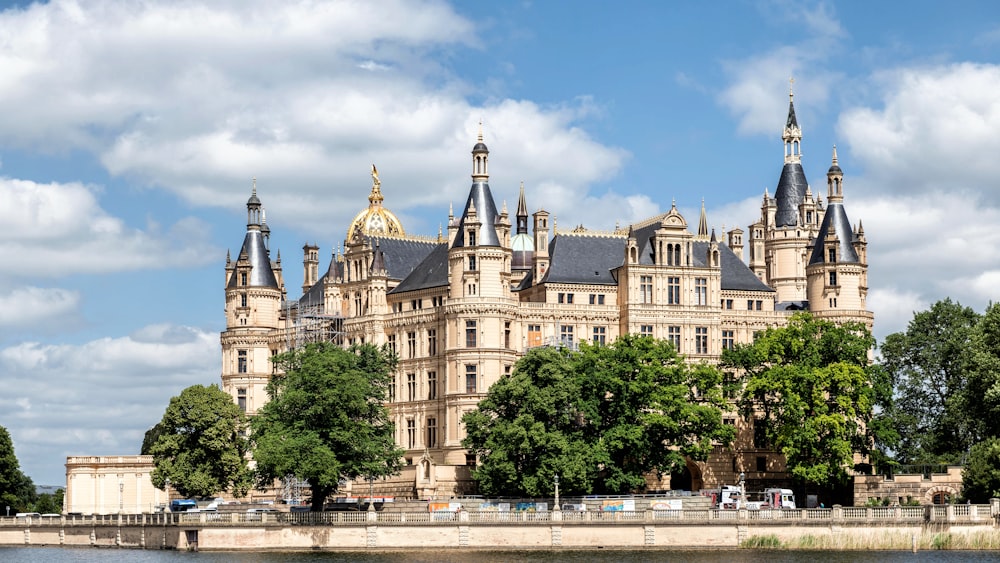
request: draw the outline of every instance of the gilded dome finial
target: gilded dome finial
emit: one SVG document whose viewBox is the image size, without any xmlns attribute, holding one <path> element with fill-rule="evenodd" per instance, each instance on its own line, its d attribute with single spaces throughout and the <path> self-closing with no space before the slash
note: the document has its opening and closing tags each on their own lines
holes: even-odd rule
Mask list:
<svg viewBox="0 0 1000 563">
<path fill-rule="evenodd" d="M 380 190 L 381 181 L 380 183 L 377 169 L 374 162 L 371 167 L 371 174 L 373 182 L 371 192 L 368 199 L 373 204 L 381 204 L 384 199 Z"/>
</svg>

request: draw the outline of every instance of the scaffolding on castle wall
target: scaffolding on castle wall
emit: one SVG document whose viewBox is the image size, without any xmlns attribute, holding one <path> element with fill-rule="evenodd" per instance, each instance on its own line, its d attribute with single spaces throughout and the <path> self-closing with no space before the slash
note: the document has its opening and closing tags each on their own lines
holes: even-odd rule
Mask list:
<svg viewBox="0 0 1000 563">
<path fill-rule="evenodd" d="M 331 342 L 342 346 L 344 342 L 344 333 L 343 329 L 344 319 L 342 315 L 326 313 L 323 303 L 304 303 L 286 301 L 285 308 L 286 327 L 285 334 L 285 344 L 286 350 L 296 349 L 313 342 Z"/>
</svg>

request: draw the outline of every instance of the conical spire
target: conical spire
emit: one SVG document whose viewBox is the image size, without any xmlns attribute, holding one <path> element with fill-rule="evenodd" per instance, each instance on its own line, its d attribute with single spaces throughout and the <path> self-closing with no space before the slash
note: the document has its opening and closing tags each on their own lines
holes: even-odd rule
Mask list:
<svg viewBox="0 0 1000 563">
<path fill-rule="evenodd" d="M 523 180 L 520 184 L 520 189 L 518 205 L 516 215 L 516 234 L 528 234 L 528 214 L 525 197 L 524 188 L 524 184 Z"/>
<path fill-rule="evenodd" d="M 707 217 L 705 206 L 704 199 L 702 199 L 701 209 L 698 230 L 698 237 L 702 239 L 707 239 L 709 234 L 708 230 Z"/>
<path fill-rule="evenodd" d="M 785 147 L 784 163 L 799 163 L 801 160 L 801 145 L 802 135 L 801 130 L 797 122 L 794 105 L 794 93 L 791 88 L 791 84 L 794 84 L 794 78 L 790 79 L 789 102 L 789 108 L 785 126 L 782 137 Z"/>
</svg>

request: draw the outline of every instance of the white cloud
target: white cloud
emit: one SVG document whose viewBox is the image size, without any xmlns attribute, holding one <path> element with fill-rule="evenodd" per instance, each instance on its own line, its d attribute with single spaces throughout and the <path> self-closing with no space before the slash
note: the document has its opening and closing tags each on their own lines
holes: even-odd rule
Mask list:
<svg viewBox="0 0 1000 563">
<path fill-rule="evenodd" d="M 22 468 L 40 484 L 60 484 L 66 455 L 105 455 L 138 452 L 143 433 L 160 419 L 169 399 L 189 385 L 219 383 L 219 334 L 182 326 L 154 325 L 146 327 L 127 337 L 98 339 L 79 345 L 57 345 L 26 342 L 0 350 L 0 387 L 6 390 L 0 397 L 0 423 L 11 431 Z"/>
<path fill-rule="evenodd" d="M 464 199 L 469 184 L 470 152 L 479 119 L 486 120 L 487 143 L 510 176 L 493 177 L 498 198 L 515 197 L 519 180 L 530 186 L 552 185 L 584 195 L 591 183 L 611 177 L 620 169 L 626 153 L 591 140 L 576 124 L 599 110 L 586 98 L 550 108 L 519 100 L 492 99 L 475 106 L 467 99 L 479 86 L 462 82 L 437 63 L 450 48 L 476 49 L 475 25 L 443 2 L 280 2 L 267 0 L 199 6 L 191 4 L 126 4 L 98 1 L 83 4 L 66 0 L 0 13 L 0 33 L 8 38 L 0 47 L 0 65 L 11 70 L 0 81 L 0 100 L 10 117 L 0 122 L 0 133 L 11 142 L 57 150 L 82 149 L 95 153 L 110 173 L 175 192 L 192 205 L 239 209 L 249 193 L 250 178 L 255 176 L 273 228 L 291 224 L 310 233 L 329 236 L 331 225 L 346 225 L 368 195 L 368 164 L 378 163 L 387 206 L 402 215 L 415 206 L 437 206 L 443 219 L 449 201 Z M 416 225 L 416 232 L 431 234 L 435 225 Z"/>
<path fill-rule="evenodd" d="M 1000 204 L 1000 192 L 995 179 L 1000 176 L 1000 160 L 989 156 L 1000 153 L 1000 101 L 993 93 L 1000 89 L 1000 66 L 965 63 L 925 68 L 906 68 L 882 72 L 875 77 L 875 83 L 879 84 L 884 101 L 881 108 L 858 107 L 844 112 L 837 127 L 850 144 L 852 158 L 861 163 L 866 173 L 883 193 L 908 194 L 932 193 L 943 199 L 954 199 L 957 194 L 972 192 L 980 194 L 986 204 Z"/>
<path fill-rule="evenodd" d="M 775 124 L 782 124 L 788 108 L 786 98 L 789 88 L 789 79 L 795 77 L 795 93 L 800 94 L 796 109 L 802 124 L 802 111 L 809 112 L 826 104 L 832 88 L 841 74 L 825 70 L 820 64 L 829 57 L 845 33 L 832 10 L 825 3 L 810 6 L 789 2 L 764 3 L 771 19 L 803 29 L 803 38 L 797 43 L 777 46 L 766 52 L 743 59 L 725 61 L 723 67 L 731 82 L 718 96 L 718 101 L 739 119 L 739 131 L 744 134 L 759 134 L 780 135 L 780 128 Z"/>
<path fill-rule="evenodd" d="M 199 265 L 219 256 L 221 252 L 207 245 L 207 229 L 200 221 L 188 218 L 178 222 L 166 233 L 155 227 L 148 232 L 130 228 L 120 219 L 111 215 L 100 206 L 94 194 L 95 189 L 78 183 L 61 184 L 57 183 L 43 184 L 30 181 L 0 177 L 0 223 L 17 235 L 0 240 L 0 255 L 4 256 L 5 266 L 3 276 L 65 276 L 81 273 L 117 272 L 142 268 L 165 268 Z M 54 294 L 50 292 L 50 297 L 57 297 L 47 306 L 59 308 L 72 305 L 69 293 Z M 29 295 L 37 300 L 40 296 L 37 291 Z"/>
<path fill-rule="evenodd" d="M 0 293 L 0 327 L 17 328 L 21 329 L 49 324 L 53 322 L 65 323 L 67 318 L 77 315 L 80 302 L 80 294 L 75 291 L 57 288 L 20 287 L 12 290 L 8 293 Z"/>
</svg>

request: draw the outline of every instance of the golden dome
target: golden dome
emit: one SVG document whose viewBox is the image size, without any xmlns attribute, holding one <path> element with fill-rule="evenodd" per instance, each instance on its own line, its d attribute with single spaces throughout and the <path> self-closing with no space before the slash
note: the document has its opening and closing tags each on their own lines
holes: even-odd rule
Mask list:
<svg viewBox="0 0 1000 563">
<path fill-rule="evenodd" d="M 371 173 L 373 181 L 372 189 L 368 198 L 370 203 L 368 208 L 358 213 L 349 226 L 346 239 L 351 240 L 357 235 L 376 236 L 405 236 L 405 232 L 400 221 L 393 213 L 382 206 L 383 196 L 381 192 L 377 169 L 373 163 Z"/>
</svg>

